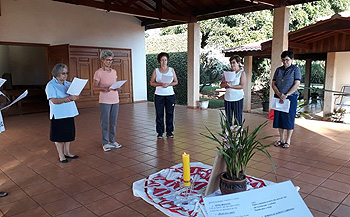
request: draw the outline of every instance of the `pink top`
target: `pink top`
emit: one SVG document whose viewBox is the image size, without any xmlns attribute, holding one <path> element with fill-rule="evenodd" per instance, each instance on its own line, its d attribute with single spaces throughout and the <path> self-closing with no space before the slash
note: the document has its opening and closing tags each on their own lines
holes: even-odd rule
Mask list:
<svg viewBox="0 0 350 217">
<path fill-rule="evenodd" d="M 99 87 L 101 87 L 106 88 L 111 86 L 117 79 L 117 75 L 116 70 L 112 69 L 111 68 L 111 72 L 103 70 L 102 68 L 101 68 L 97 70 L 94 75 L 94 81 L 95 79 L 98 83 L 99 81 Z M 118 91 L 111 90 L 110 92 L 100 91 L 99 99 L 99 103 L 112 104 L 120 103 L 119 102 L 119 98 Z"/>
</svg>

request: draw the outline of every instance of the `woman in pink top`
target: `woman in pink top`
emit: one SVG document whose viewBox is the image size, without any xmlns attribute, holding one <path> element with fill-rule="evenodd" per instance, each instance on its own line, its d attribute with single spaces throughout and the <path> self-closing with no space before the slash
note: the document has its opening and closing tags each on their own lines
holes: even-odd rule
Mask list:
<svg viewBox="0 0 350 217">
<path fill-rule="evenodd" d="M 114 53 L 109 50 L 102 50 L 100 54 L 101 65 L 102 67 L 95 72 L 94 77 L 94 90 L 100 91 L 99 100 L 100 114 L 102 133 L 102 147 L 104 151 L 109 151 L 113 148 L 119 148 L 122 146 L 115 141 L 116 125 L 119 107 L 119 98 L 118 91 L 120 88 L 116 89 L 112 89 L 108 88 L 117 80 L 117 75 L 116 70 L 111 68 L 114 59 Z"/>
</svg>

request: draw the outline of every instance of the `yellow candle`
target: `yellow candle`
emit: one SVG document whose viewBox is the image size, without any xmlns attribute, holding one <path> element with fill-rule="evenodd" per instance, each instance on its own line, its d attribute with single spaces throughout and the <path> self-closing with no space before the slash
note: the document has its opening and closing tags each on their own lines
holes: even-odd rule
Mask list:
<svg viewBox="0 0 350 217">
<path fill-rule="evenodd" d="M 184 153 L 182 156 L 183 164 L 183 174 L 184 186 L 190 186 L 191 182 L 190 181 L 190 158 L 189 154 Z"/>
</svg>

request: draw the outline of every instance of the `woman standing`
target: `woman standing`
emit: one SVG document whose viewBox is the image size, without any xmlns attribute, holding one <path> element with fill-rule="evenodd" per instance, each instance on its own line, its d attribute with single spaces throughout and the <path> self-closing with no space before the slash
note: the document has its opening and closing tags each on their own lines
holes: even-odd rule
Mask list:
<svg viewBox="0 0 350 217">
<path fill-rule="evenodd" d="M 67 91 L 71 84 L 71 82 L 66 81 L 68 74 L 68 68 L 65 64 L 59 63 L 54 66 L 52 70 L 53 79 L 47 83 L 45 91 L 49 101 L 51 125 L 50 130 L 50 140 L 55 143 L 59 155 L 59 159 L 61 163 L 66 163 L 68 162 L 67 158 L 71 158 L 75 159 L 79 156 L 71 154 L 70 149 L 70 143 L 75 140 L 75 128 L 74 117 L 78 115 L 78 111 L 76 105 L 74 101 L 80 97 L 67 94 Z"/>
<path fill-rule="evenodd" d="M 111 68 L 114 58 L 114 53 L 110 50 L 102 50 L 100 54 L 100 58 L 102 67 L 95 72 L 93 85 L 95 91 L 100 91 L 99 98 L 100 116 L 102 132 L 102 147 L 104 151 L 109 151 L 113 148 L 119 148 L 123 145 L 121 145 L 115 141 L 116 125 L 119 107 L 119 99 L 118 90 L 121 88 L 113 89 L 109 88 L 113 83 L 117 81 L 117 71 Z"/>
<path fill-rule="evenodd" d="M 159 139 L 163 138 L 164 128 L 164 108 L 166 112 L 166 136 L 172 138 L 174 137 L 173 130 L 174 132 L 174 114 L 175 98 L 175 94 L 173 88 L 178 82 L 174 69 L 168 66 L 169 57 L 168 53 L 162 52 L 157 57 L 158 62 L 160 63 L 160 67 L 154 70 L 150 81 L 150 86 L 156 87 L 154 100 L 156 112 L 156 124 L 157 138 Z"/>
<path fill-rule="evenodd" d="M 273 79 L 272 84 L 272 88 L 275 93 L 274 97 L 278 98 L 281 103 L 286 99 L 290 100 L 290 105 L 289 112 L 287 113 L 275 110 L 274 111 L 274 117 L 273 128 L 278 128 L 280 137 L 280 140 L 275 143 L 275 146 L 280 146 L 284 148 L 289 148 L 294 127 L 295 115 L 296 117 L 297 100 L 299 92 L 297 90 L 300 84 L 301 76 L 300 70 L 297 66 L 292 64 L 294 59 L 294 52 L 287 50 L 289 51 L 283 51 L 281 55 L 283 66 L 276 69 Z M 286 139 L 284 136 L 284 132 L 286 129 Z"/>
<path fill-rule="evenodd" d="M 234 115 L 234 125 L 242 125 L 243 103 L 244 94 L 243 89 L 245 85 L 246 81 L 246 75 L 244 69 L 240 67 L 241 59 L 238 55 L 230 56 L 229 62 L 230 60 L 230 65 L 233 72 L 233 75 L 230 81 L 225 78 L 225 74 L 222 78 L 222 81 L 220 85 L 221 88 L 226 88 L 226 92 L 224 96 L 225 114 L 226 112 L 227 119 L 231 127 L 232 125 L 232 112 Z"/>
</svg>

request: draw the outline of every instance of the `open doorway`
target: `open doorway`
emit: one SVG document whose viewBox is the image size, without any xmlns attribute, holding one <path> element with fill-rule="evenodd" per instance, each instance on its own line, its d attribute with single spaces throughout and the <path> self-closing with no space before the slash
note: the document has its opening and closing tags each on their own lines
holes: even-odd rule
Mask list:
<svg viewBox="0 0 350 217">
<path fill-rule="evenodd" d="M 8 81 L 2 86 L 1 91 L 5 93 L 9 97 L 11 101 L 18 97 L 22 93 L 26 90 L 28 90 L 28 96 L 15 105 L 3 112 L 4 115 L 23 114 L 28 113 L 48 111 L 48 104 L 45 95 L 45 86 L 47 82 L 47 49 L 48 45 L 0 43 L 0 76 Z"/>
</svg>

